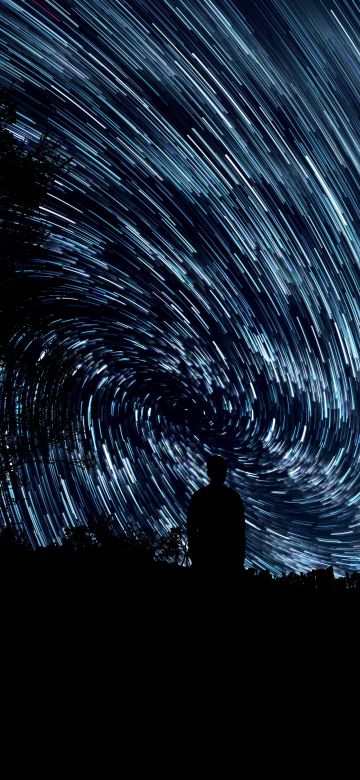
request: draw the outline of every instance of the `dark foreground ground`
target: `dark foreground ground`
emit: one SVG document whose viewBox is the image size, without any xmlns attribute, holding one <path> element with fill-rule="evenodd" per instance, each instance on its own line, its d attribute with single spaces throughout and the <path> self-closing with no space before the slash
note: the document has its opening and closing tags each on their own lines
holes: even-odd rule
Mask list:
<svg viewBox="0 0 360 780">
<path fill-rule="evenodd" d="M 276 630 L 284 634 L 304 623 L 306 632 L 318 630 L 324 620 L 330 626 L 340 620 L 359 621 L 360 591 L 355 580 L 336 580 L 331 570 L 316 572 L 312 576 L 274 579 L 264 572 L 246 571 L 241 575 L 231 576 L 226 572 L 212 571 L 198 576 L 192 569 L 138 558 L 124 558 L 104 552 L 67 554 L 56 551 L 52 554 L 21 554 L 17 553 L 1 557 L 0 564 L 0 612 L 3 622 L 13 621 L 15 629 L 25 625 L 40 632 L 52 627 L 66 632 L 71 630 L 75 636 L 83 631 L 118 635 L 131 629 L 132 634 L 146 629 L 155 636 L 168 631 L 183 636 L 193 635 L 201 637 L 202 632 L 218 631 L 236 635 L 248 630 L 254 634 L 268 636 Z"/>
<path fill-rule="evenodd" d="M 260 722 L 263 734 L 274 732 L 275 744 L 283 739 L 284 722 L 292 732 L 299 713 L 309 741 L 318 733 L 320 709 L 335 718 L 334 692 L 337 686 L 352 697 L 358 678 L 358 630 L 360 598 L 357 590 L 332 587 L 329 575 L 324 577 L 329 587 L 312 588 L 278 587 L 269 578 L 250 574 L 218 583 L 218 577 L 196 578 L 191 570 L 164 564 L 125 565 L 112 555 L 56 556 L 7 556 L 0 567 L 0 654 L 3 691 L 7 689 L 6 712 L 13 711 L 14 723 L 34 728 L 41 742 L 46 727 L 52 736 L 57 756 L 71 740 L 90 758 L 97 749 L 100 732 L 105 731 L 106 750 L 102 749 L 102 762 L 113 748 L 120 763 L 126 746 L 123 735 L 129 732 L 136 746 L 130 757 L 133 766 L 152 755 L 157 766 L 164 759 L 166 746 L 172 744 L 172 761 L 192 762 L 187 754 L 189 735 L 198 739 L 201 731 L 205 740 L 200 752 L 211 758 L 222 728 L 225 734 L 221 762 L 227 757 L 229 739 L 236 751 L 250 752 L 251 761 L 270 760 L 258 738 Z M 78 736 L 85 722 L 87 726 L 83 743 Z M 144 755 L 145 737 L 151 733 L 151 739 Z M 309 731 L 309 718 L 316 721 Z M 99 777 L 108 776 L 102 767 Z M 56 717 L 61 723 L 53 730 Z"/>
</svg>

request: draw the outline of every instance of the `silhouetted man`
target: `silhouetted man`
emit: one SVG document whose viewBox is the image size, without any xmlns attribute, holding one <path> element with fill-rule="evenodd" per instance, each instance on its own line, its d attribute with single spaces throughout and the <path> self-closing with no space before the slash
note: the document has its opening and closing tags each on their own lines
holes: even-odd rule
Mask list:
<svg viewBox="0 0 360 780">
<path fill-rule="evenodd" d="M 230 574 L 242 571 L 245 555 L 245 526 L 243 502 L 239 494 L 231 488 L 224 486 L 227 469 L 227 461 L 220 456 L 210 456 L 207 461 L 207 472 L 210 479 L 209 485 L 200 489 L 192 496 L 189 506 L 187 519 L 189 552 L 194 570 L 225 574 Z"/>
</svg>

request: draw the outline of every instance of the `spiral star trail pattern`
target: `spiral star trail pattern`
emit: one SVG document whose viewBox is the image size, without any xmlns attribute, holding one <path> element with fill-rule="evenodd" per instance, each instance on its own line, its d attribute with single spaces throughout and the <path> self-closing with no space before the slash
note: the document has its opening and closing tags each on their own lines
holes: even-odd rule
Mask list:
<svg viewBox="0 0 360 780">
<path fill-rule="evenodd" d="M 2 0 L 0 83 L 15 83 L 18 117 L 14 132 L 31 144 L 46 128 L 73 160 L 41 211 L 51 225 L 46 262 L 35 259 L 25 273 L 56 281 L 43 306 L 55 313 L 41 334 L 17 334 L 15 344 L 39 366 L 37 382 L 13 376 L 19 410 L 39 402 L 52 405 L 54 416 L 64 399 L 57 391 L 71 372 L 72 388 L 66 399 L 74 419 L 80 421 L 77 455 L 92 452 L 94 468 L 80 468 L 72 454 L 52 453 L 62 464 L 40 462 L 35 453 L 25 468 L 26 484 L 10 488 L 18 500 L 9 509 L 15 520 L 23 517 L 35 545 L 59 539 L 63 529 L 113 509 L 120 528 L 166 533 L 174 524 L 184 524 L 191 493 L 207 481 L 204 465 L 207 453 L 219 453 L 229 460 L 229 484 L 241 493 L 247 514 L 247 564 L 276 572 L 332 565 L 339 571 L 360 567 L 359 389 L 359 109 L 359 19 L 355 2 L 257 2 L 134 0 L 130 2 Z M 50 383 L 45 364 L 56 354 L 57 380 Z"/>
</svg>

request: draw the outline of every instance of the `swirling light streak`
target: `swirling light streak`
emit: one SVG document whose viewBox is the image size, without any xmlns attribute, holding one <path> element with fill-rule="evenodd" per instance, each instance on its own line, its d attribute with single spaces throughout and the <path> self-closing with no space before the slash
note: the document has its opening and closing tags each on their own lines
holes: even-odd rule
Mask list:
<svg viewBox="0 0 360 780">
<path fill-rule="evenodd" d="M 13 378 L 19 410 L 41 403 L 50 407 L 55 418 L 63 399 L 58 390 L 71 375 L 72 383 L 67 402 L 73 418 L 81 422 L 77 456 L 93 452 L 94 469 L 83 469 L 54 445 L 49 464 L 34 458 L 24 467 L 28 483 L 10 487 L 19 501 L 10 508 L 14 518 L 24 517 L 35 544 L 59 538 L 61 529 L 113 508 L 122 529 L 135 524 L 160 532 L 184 520 L 191 492 L 205 482 L 205 454 L 216 451 L 228 458 L 231 484 L 242 493 L 247 515 L 247 563 L 277 572 L 333 564 L 337 570 L 358 568 L 360 559 L 359 396 L 359 136 L 359 19 L 354 2 L 229 2 L 225 0 L 124 2 L 3 0 L 0 60 L 2 84 L 15 80 L 19 115 L 14 132 L 31 143 L 46 127 L 74 159 L 42 210 L 53 229 L 46 262 L 37 258 L 25 272 L 57 283 L 42 303 L 49 313 L 48 328 L 35 336 L 28 332 L 13 336 L 19 354 L 32 355 L 39 368 L 37 381 L 30 381 L 25 369 Z M 45 368 L 55 349 L 58 363 L 56 380 Z"/>
</svg>

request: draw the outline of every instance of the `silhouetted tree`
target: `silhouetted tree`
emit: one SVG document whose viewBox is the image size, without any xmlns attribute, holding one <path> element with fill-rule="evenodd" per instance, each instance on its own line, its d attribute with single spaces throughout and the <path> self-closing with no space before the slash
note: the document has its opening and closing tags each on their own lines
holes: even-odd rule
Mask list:
<svg viewBox="0 0 360 780">
<path fill-rule="evenodd" d="M 24 466 L 32 464 L 55 464 L 61 474 L 64 465 L 90 470 L 97 466 L 91 443 L 87 440 L 80 420 L 74 419 L 68 382 L 56 377 L 57 381 L 51 381 L 51 368 L 44 366 L 43 370 L 50 375 L 47 384 L 43 376 L 41 380 L 45 384 L 46 403 L 42 402 L 44 394 L 35 394 L 31 403 L 25 403 L 27 386 L 36 387 L 40 377 L 37 373 L 37 367 L 33 366 L 29 373 L 25 372 L 19 379 L 19 371 L 15 372 L 16 380 L 12 381 L 12 372 L 6 370 L 0 390 L 0 497 L 4 508 L 15 502 L 18 488 L 27 484 Z"/>
<path fill-rule="evenodd" d="M 64 157 L 59 143 L 49 138 L 47 134 L 43 134 L 38 142 L 30 146 L 16 137 L 11 128 L 16 123 L 16 107 L 12 89 L 8 90 L 0 87 L 0 245 L 1 249 L 0 272 L 1 299 L 0 304 L 0 346 L 3 351 L 25 301 L 29 299 L 31 283 L 18 273 L 32 255 L 43 247 L 50 234 L 49 224 L 44 218 L 41 208 L 49 191 L 54 187 L 57 176 L 67 168 L 70 159 Z"/>
<path fill-rule="evenodd" d="M 49 192 L 54 188 L 57 177 L 67 169 L 70 159 L 64 156 L 60 144 L 43 134 L 37 143 L 29 144 L 20 140 L 13 131 L 16 121 L 16 108 L 13 90 L 0 87 L 0 479 L 0 494 L 7 504 L 15 501 L 15 493 L 11 490 L 12 480 L 16 480 L 17 486 L 25 484 L 21 467 L 34 458 L 34 451 L 38 461 L 59 463 L 75 453 L 74 464 L 88 468 L 95 463 L 89 451 L 79 454 L 77 446 L 81 433 L 79 424 L 72 419 L 66 399 L 66 389 L 63 382 L 53 381 L 58 397 L 52 403 L 40 408 L 41 399 L 30 405 L 19 404 L 16 397 L 24 384 L 36 383 L 40 377 L 50 386 L 56 366 L 64 366 L 62 345 L 57 346 L 62 358 L 61 364 L 54 348 L 43 356 L 43 361 L 27 359 L 22 351 L 20 365 L 21 380 L 12 341 L 13 334 L 25 329 L 31 333 L 31 339 L 36 341 L 36 334 L 42 323 L 41 296 L 44 292 L 44 283 L 23 273 L 32 257 L 41 255 L 50 233 L 49 225 L 41 209 Z M 69 357 L 66 368 L 68 377 L 72 375 L 74 368 Z M 56 415 L 51 415 L 51 410 L 56 408 Z M 46 283 L 51 287 L 54 281 Z"/>
<path fill-rule="evenodd" d="M 155 544 L 155 559 L 179 565 L 188 564 L 188 549 L 184 535 L 181 527 L 176 526 L 176 527 L 171 528 L 169 532 L 158 539 Z"/>
<path fill-rule="evenodd" d="M 109 513 L 105 512 L 101 513 L 95 519 L 89 514 L 88 527 L 95 536 L 99 546 L 102 550 L 113 551 L 116 547 L 118 543 L 119 535 L 115 526 L 115 511 Z"/>
<path fill-rule="evenodd" d="M 7 559 L 10 554 L 29 553 L 32 549 L 28 536 L 22 523 L 18 522 L 10 522 L 0 531 L 0 557 L 3 556 Z"/>
<path fill-rule="evenodd" d="M 70 529 L 66 529 L 62 543 L 62 547 L 67 551 L 74 554 L 84 553 L 90 550 L 93 550 L 99 546 L 95 535 L 86 525 L 80 525 Z"/>
</svg>

